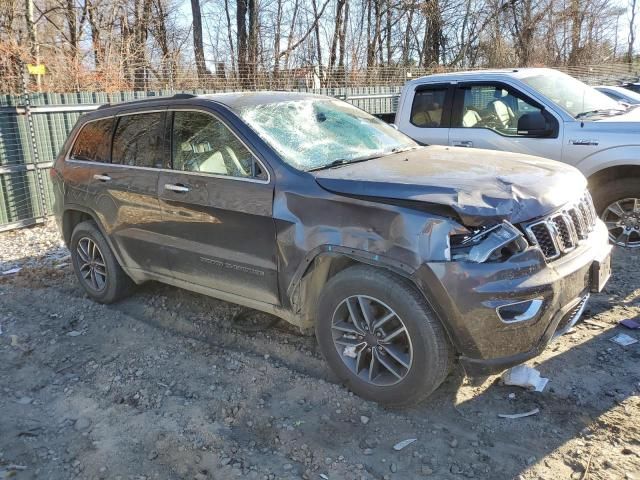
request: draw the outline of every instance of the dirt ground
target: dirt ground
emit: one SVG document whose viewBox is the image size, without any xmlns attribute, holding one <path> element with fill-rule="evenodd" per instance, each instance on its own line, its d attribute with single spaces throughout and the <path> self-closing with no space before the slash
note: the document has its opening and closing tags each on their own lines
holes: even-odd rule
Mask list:
<svg viewBox="0 0 640 480">
<path fill-rule="evenodd" d="M 640 479 L 640 342 L 624 348 L 609 340 L 620 331 L 639 339 L 640 333 L 618 325 L 619 320 L 640 316 L 640 252 L 615 251 L 614 275 L 604 293 L 593 296 L 583 321 L 530 363 L 551 380 L 542 394 L 500 385 L 496 376 L 474 386 L 456 370 L 427 403 L 409 410 L 391 411 L 357 397 L 336 383 L 319 354 L 314 338 L 301 336 L 281 322 L 269 328 L 269 318 L 261 317 L 248 324 L 233 321 L 239 307 L 178 289 L 152 283 L 142 286 L 133 297 L 113 306 L 93 304 L 81 291 L 53 225 L 0 234 L 0 478 L 165 479 L 297 478 L 312 479 L 513 478 L 528 479 Z M 500 419 L 497 414 L 526 412 L 538 407 L 537 415 L 518 419 Z M 398 452 L 393 445 L 410 437 L 418 440 Z M 1 274 L 17 265 L 23 268 L 18 274 Z"/>
</svg>

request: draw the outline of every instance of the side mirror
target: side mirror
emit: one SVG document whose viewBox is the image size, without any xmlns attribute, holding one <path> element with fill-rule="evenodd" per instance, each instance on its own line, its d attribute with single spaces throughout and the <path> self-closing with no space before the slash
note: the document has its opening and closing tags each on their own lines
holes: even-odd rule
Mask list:
<svg viewBox="0 0 640 480">
<path fill-rule="evenodd" d="M 548 137 L 553 133 L 553 129 L 545 116 L 542 112 L 533 112 L 524 114 L 519 118 L 517 126 L 517 134 L 530 137 Z"/>
</svg>

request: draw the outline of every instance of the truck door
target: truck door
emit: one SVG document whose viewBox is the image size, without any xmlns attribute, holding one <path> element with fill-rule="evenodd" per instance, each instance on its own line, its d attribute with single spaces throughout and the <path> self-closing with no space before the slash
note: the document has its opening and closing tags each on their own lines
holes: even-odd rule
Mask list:
<svg viewBox="0 0 640 480">
<path fill-rule="evenodd" d="M 409 106 L 402 108 L 402 112 L 410 111 L 410 118 L 402 118 L 399 127 L 402 132 L 422 144 L 448 145 L 449 137 L 449 131 L 454 90 L 451 84 L 430 84 L 417 86 L 413 92 L 408 92 L 405 101 Z"/>
<path fill-rule="evenodd" d="M 455 91 L 448 145 L 507 151 L 539 156 L 561 161 L 562 149 L 562 134 L 559 120 L 552 112 L 546 111 L 541 104 L 508 85 L 498 82 L 459 83 Z M 527 113 L 540 113 L 547 119 L 552 131 L 544 136 L 535 136 L 518 131 L 518 120 Z"/>
</svg>

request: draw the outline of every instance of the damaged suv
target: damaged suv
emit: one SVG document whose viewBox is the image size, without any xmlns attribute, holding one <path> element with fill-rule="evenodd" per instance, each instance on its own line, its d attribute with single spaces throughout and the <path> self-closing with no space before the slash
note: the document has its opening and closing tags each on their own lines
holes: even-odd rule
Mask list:
<svg viewBox="0 0 640 480">
<path fill-rule="evenodd" d="M 496 372 L 536 356 L 554 336 L 566 331 L 579 317 L 591 292 L 601 290 L 610 273 L 608 230 L 595 214 L 584 177 L 573 167 L 526 155 L 436 146 L 422 147 L 390 126 L 351 105 L 328 97 L 289 93 L 244 93 L 194 96 L 185 95 L 106 106 L 82 117 L 74 128 L 52 170 L 58 224 L 72 255 L 74 269 L 87 294 L 98 302 L 111 303 L 130 293 L 133 286 L 152 279 L 276 315 L 306 331 L 314 329 L 322 352 L 335 374 L 359 395 L 396 407 L 420 402 L 441 384 L 457 359 L 470 376 Z"/>
</svg>

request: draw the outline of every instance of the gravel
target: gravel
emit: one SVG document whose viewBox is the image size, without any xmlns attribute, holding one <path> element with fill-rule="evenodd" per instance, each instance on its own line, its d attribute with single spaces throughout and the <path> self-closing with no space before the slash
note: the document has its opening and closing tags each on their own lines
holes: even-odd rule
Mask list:
<svg viewBox="0 0 640 480">
<path fill-rule="evenodd" d="M 581 323 L 549 346 L 541 356 L 529 362 L 551 381 L 541 394 L 499 384 L 497 376 L 470 383 L 456 370 L 428 401 L 414 409 L 391 411 L 357 397 L 334 380 L 317 349 L 314 338 L 302 336 L 282 322 L 270 327 L 272 319 L 256 316 L 254 324 L 266 326 L 262 332 L 242 332 L 232 320 L 240 307 L 152 282 L 140 287 L 132 297 L 110 307 L 91 302 L 80 289 L 53 223 L 42 226 L 0 234 L 0 271 L 20 267 L 19 273 L 0 276 L 0 477 L 68 479 L 175 479 L 355 479 L 583 478 L 587 467 L 589 479 L 631 479 L 640 469 L 638 408 L 640 404 L 640 344 L 622 347 L 608 340 L 620 331 L 640 339 L 640 333 L 617 326 L 620 320 L 640 315 L 640 252 L 615 251 L 613 279 L 602 294 L 593 295 L 585 316 L 602 326 Z M 536 416 L 513 420 L 497 418 L 497 413 L 516 413 L 539 408 Z M 392 446 L 410 437 L 418 439 L 398 452 Z"/>
</svg>

